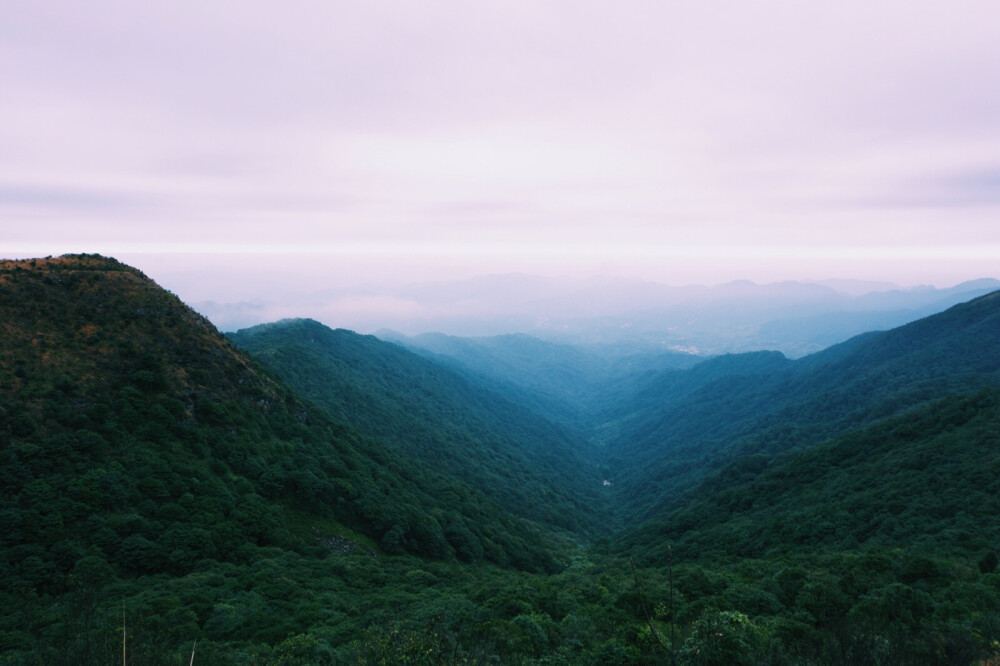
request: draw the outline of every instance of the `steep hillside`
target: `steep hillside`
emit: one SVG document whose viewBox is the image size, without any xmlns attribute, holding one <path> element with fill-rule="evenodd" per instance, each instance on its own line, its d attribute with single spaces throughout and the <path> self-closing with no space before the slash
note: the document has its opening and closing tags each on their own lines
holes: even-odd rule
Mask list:
<svg viewBox="0 0 1000 666">
<path fill-rule="evenodd" d="M 0 653 L 33 655 L 28 661 L 49 663 L 63 650 L 73 664 L 107 663 L 108 627 L 123 605 L 148 634 L 134 637 L 136 655 L 200 637 L 217 644 L 265 651 L 357 601 L 306 602 L 304 586 L 320 584 L 331 594 L 346 574 L 330 557 L 335 553 L 357 553 L 363 557 L 409 552 L 434 561 L 486 561 L 531 570 L 555 570 L 557 554 L 546 536 L 475 491 L 408 456 L 333 420 L 326 412 L 301 399 L 222 336 L 209 323 L 133 268 L 93 255 L 0 264 L 0 566 L 5 585 L 0 593 Z M 165 654 L 134 663 L 159 663 Z"/>
<path fill-rule="evenodd" d="M 1000 527 L 994 517 L 1000 513 L 1000 389 L 987 389 L 971 394 L 946 398 L 819 445 L 774 458 L 751 456 L 742 458 L 709 477 L 693 492 L 689 503 L 641 527 L 625 544 L 632 552 L 665 562 L 668 542 L 680 558 L 707 554 L 756 558 L 817 551 L 905 547 L 910 550 L 947 557 L 976 557 L 1000 545 Z"/>
<path fill-rule="evenodd" d="M 657 509 L 680 501 L 705 472 L 722 467 L 744 454 L 771 454 L 812 444 L 907 411 L 935 399 L 1000 384 L 1000 291 L 951 308 L 943 313 L 882 333 L 868 334 L 770 371 L 736 372 L 688 392 L 675 390 L 679 379 L 669 377 L 619 406 L 620 413 L 629 413 L 629 423 L 613 448 L 613 461 L 621 497 L 634 518 L 650 517 Z M 681 385 L 695 386 L 696 369 L 688 371 L 692 381 Z M 648 406 L 638 414 L 632 409 L 635 404 Z"/>
<path fill-rule="evenodd" d="M 631 433 L 653 427 L 662 419 L 660 411 L 665 407 L 683 400 L 708 385 L 721 385 L 734 378 L 746 380 L 752 378 L 764 378 L 789 368 L 793 364 L 779 352 L 765 351 L 740 354 L 729 354 L 702 361 L 690 369 L 674 369 L 631 376 L 629 381 L 623 383 L 621 390 L 607 393 L 607 399 L 595 409 L 595 420 L 599 422 L 603 440 L 613 442 L 621 437 L 623 433 Z"/>
<path fill-rule="evenodd" d="M 349 524 L 379 540 L 411 510 L 416 524 L 430 520 L 425 512 L 437 505 L 432 494 L 451 486 L 441 475 L 339 424 L 298 397 L 218 333 L 212 325 L 135 270 L 102 258 L 85 256 L 36 261 L 34 266 L 8 263 L 2 267 L 3 303 L 2 412 L 0 428 L 8 433 L 4 455 L 23 464 L 27 456 L 55 457 L 66 472 L 94 472 L 87 465 L 129 461 L 137 466 L 131 482 L 146 481 L 159 464 L 207 464 L 206 473 L 231 491 L 242 481 L 249 481 L 260 495 L 289 501 L 295 510 L 320 509 L 325 519 Z M 174 479 L 181 487 L 166 490 L 153 480 L 132 499 L 167 500 L 199 489 L 195 480 Z M 445 555 L 452 550 L 444 541 L 426 547 Z M 7 485 L 4 496 L 15 499 L 19 488 Z M 455 487 L 464 496 L 470 491 Z"/>
<path fill-rule="evenodd" d="M 398 346 L 343 330 L 332 330 L 312 320 L 290 320 L 242 330 L 228 337 L 278 374 L 299 392 L 327 408 L 334 417 L 475 487 L 518 515 L 580 533 L 608 530 L 607 505 L 598 468 L 598 451 L 582 439 L 575 439 L 531 411 L 447 369 Z"/>
<path fill-rule="evenodd" d="M 741 458 L 706 478 L 688 497 L 688 501 L 609 545 L 610 550 L 647 566 L 668 567 L 678 562 L 676 598 L 682 615 L 714 608 L 723 613 L 745 613 L 743 628 L 717 619 L 715 647 L 744 655 L 755 645 L 764 648 L 752 627 L 773 626 L 797 655 L 791 663 L 926 664 L 989 663 L 976 661 L 996 652 L 1000 628 L 1000 576 L 997 572 L 1000 499 L 1000 390 L 994 388 L 942 399 L 827 442 L 774 458 L 760 455 Z"/>
</svg>

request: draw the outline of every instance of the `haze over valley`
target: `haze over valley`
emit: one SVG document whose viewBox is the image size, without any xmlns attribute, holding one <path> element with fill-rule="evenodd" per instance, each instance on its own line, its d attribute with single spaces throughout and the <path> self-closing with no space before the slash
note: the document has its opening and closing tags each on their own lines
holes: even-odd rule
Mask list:
<svg viewBox="0 0 1000 666">
<path fill-rule="evenodd" d="M 675 287 L 620 278 L 556 279 L 516 274 L 487 276 L 455 282 L 416 283 L 376 292 L 321 290 L 311 293 L 288 293 L 278 300 L 234 303 L 198 302 L 193 305 L 224 331 L 285 318 L 310 317 L 333 326 L 386 337 L 439 333 L 469 337 L 522 333 L 549 340 L 580 345 L 632 344 L 638 348 L 669 350 L 704 356 L 772 348 L 796 357 L 814 352 L 863 332 L 895 327 L 1000 287 L 1000 281 L 990 278 L 971 280 L 944 289 L 926 285 L 904 288 L 893 284 L 843 280 L 820 283 L 790 281 L 760 285 L 744 280 L 719 285 Z"/>
</svg>

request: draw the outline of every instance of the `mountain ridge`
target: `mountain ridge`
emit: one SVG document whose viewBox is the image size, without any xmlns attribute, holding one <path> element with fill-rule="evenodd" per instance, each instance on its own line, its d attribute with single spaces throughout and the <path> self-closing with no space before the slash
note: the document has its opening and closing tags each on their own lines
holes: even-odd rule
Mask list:
<svg viewBox="0 0 1000 666">
<path fill-rule="evenodd" d="M 287 320 L 230 333 L 229 338 L 284 377 L 294 388 L 331 411 L 339 419 L 465 481 L 524 516 L 580 533 L 594 529 L 596 518 L 586 518 L 601 505 L 598 451 L 583 440 L 575 440 L 531 411 L 436 364 L 391 343 L 343 330 L 332 330 L 313 320 Z M 538 497 L 549 497 L 545 503 L 536 502 Z"/>
</svg>

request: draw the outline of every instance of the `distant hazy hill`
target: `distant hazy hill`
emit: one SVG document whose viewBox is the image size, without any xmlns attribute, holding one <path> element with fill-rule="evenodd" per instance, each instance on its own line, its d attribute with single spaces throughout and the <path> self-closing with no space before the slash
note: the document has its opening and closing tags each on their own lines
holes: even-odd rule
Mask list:
<svg viewBox="0 0 1000 666">
<path fill-rule="evenodd" d="M 583 346 L 559 343 L 522 334 L 467 338 L 431 333 L 410 338 L 383 330 L 378 335 L 452 368 L 467 377 L 484 381 L 502 391 L 511 399 L 550 419 L 567 426 L 589 428 L 603 405 L 640 376 L 662 369 L 690 367 L 703 359 L 689 354 L 664 350 L 644 344 L 621 343 Z"/>
<path fill-rule="evenodd" d="M 234 332 L 229 338 L 284 378 L 292 387 L 329 409 L 336 418 L 472 485 L 519 515 L 580 533 L 609 527 L 598 468 L 598 451 L 586 441 L 572 437 L 528 409 L 440 365 L 396 345 L 343 330 L 332 330 L 312 320 L 288 320 Z"/>
<path fill-rule="evenodd" d="M 742 281 L 711 287 L 672 288 L 638 302 L 622 289 L 618 299 L 606 299 L 620 304 L 635 303 L 630 309 L 619 308 L 602 316 L 593 315 L 564 319 L 551 317 L 534 334 L 558 336 L 568 341 L 591 342 L 630 340 L 663 345 L 677 349 L 692 349 L 705 356 L 765 349 L 781 351 L 790 357 L 801 357 L 867 331 L 894 328 L 1000 288 L 1000 280 L 983 279 L 964 283 L 948 289 L 922 288 L 874 291 L 859 295 L 816 284 L 791 282 L 760 285 Z"/>
<path fill-rule="evenodd" d="M 335 326 L 368 332 L 392 328 L 410 336 L 433 331 L 461 337 L 488 337 L 519 332 L 556 342 L 583 345 L 629 343 L 646 351 L 696 351 L 704 356 L 766 349 L 781 351 L 792 358 L 807 355 L 866 331 L 891 329 L 999 288 L 1000 281 L 990 278 L 966 282 L 944 290 L 928 286 L 903 289 L 892 284 L 849 281 L 755 283 L 743 280 L 714 286 L 675 286 L 610 277 L 572 280 L 513 274 L 488 276 L 462 281 L 413 284 L 401 287 L 350 291 L 333 287 L 311 293 L 283 294 L 280 303 L 202 303 L 194 305 L 227 331 L 288 316 L 293 311 Z"/>
</svg>

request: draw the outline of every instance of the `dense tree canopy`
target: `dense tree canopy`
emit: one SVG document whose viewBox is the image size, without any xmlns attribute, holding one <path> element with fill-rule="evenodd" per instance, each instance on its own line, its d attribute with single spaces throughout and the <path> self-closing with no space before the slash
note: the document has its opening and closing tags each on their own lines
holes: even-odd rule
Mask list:
<svg viewBox="0 0 1000 666">
<path fill-rule="evenodd" d="M 550 367 L 581 367 L 564 380 L 528 381 L 524 350 L 552 349 L 522 340 L 499 342 L 477 370 L 474 355 L 447 368 L 376 340 L 306 322 L 287 322 L 234 336 L 271 369 L 265 369 L 206 321 L 137 271 L 104 257 L 81 255 L 0 265 L 0 664 L 108 664 L 124 658 L 130 664 L 244 664 L 742 664 L 973 664 L 1000 652 L 999 512 L 1000 480 L 1000 296 L 994 294 L 902 328 L 856 339 L 796 362 L 773 352 L 721 357 L 687 369 L 665 362 L 591 365 L 590 357 L 567 354 Z M 559 389 L 585 376 L 608 391 L 598 410 L 593 388 Z M 530 395 L 549 395 L 534 411 Z"/>
</svg>

